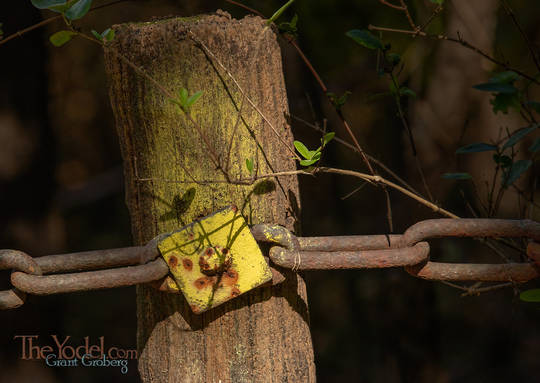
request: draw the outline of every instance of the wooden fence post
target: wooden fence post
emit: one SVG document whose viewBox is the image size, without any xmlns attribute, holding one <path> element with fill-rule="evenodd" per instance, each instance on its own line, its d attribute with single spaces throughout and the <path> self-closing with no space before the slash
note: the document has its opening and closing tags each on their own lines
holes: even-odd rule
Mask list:
<svg viewBox="0 0 540 383">
<path fill-rule="evenodd" d="M 116 38 L 106 49 L 105 61 L 110 81 L 110 95 L 123 157 L 127 204 L 130 211 L 134 241 L 138 244 L 145 243 L 159 233 L 175 230 L 199 217 L 234 203 L 250 223 L 277 223 L 293 230 L 298 224 L 298 184 L 296 176 L 286 176 L 259 182 L 253 185 L 227 184 L 221 166 L 233 177 L 249 177 L 245 159 L 252 159 L 259 174 L 295 170 L 295 163 L 284 142 L 292 148 L 292 134 L 284 118 L 288 108 L 279 48 L 275 35 L 262 19 L 252 16 L 237 21 L 224 12 L 211 15 L 116 25 Z M 138 286 L 137 291 L 139 369 L 143 382 L 308 382 L 316 380 L 304 282 L 298 274 L 286 272 L 287 280 L 281 285 L 256 289 L 206 313 L 197 316 L 191 312 L 182 295 L 159 292 L 148 286 Z M 149 79 L 136 73 L 117 53 L 121 54 L 144 71 L 170 92 L 177 95 L 182 86 L 191 94 L 202 90 L 202 96 L 191 108 L 192 117 L 201 126 L 201 134 L 179 109 L 165 97 Z M 274 126 L 273 130 L 248 102 L 248 97 Z M 245 96 L 232 79 L 231 75 L 245 92 Z M 208 50 L 195 42 L 193 38 L 203 43 Z"/>
</svg>

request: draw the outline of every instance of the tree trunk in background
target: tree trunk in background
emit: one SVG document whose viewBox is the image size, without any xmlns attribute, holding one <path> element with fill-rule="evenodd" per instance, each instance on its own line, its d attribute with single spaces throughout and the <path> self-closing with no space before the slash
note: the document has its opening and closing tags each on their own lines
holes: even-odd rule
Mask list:
<svg viewBox="0 0 540 383">
<path fill-rule="evenodd" d="M 221 14 L 165 20 L 149 23 L 132 23 L 115 26 L 116 38 L 104 57 L 111 83 L 110 94 L 123 154 L 127 199 L 135 242 L 142 245 L 159 233 L 175 230 L 199 217 L 231 204 L 237 205 L 250 224 L 266 222 L 280 224 L 294 230 L 298 216 L 298 183 L 295 175 L 253 186 L 243 186 L 224 183 L 202 184 L 193 181 L 225 179 L 211 161 L 209 152 L 215 151 L 222 165 L 226 166 L 231 138 L 230 173 L 235 177 L 250 177 L 245 165 L 246 158 L 252 158 L 261 173 L 295 170 L 295 163 L 279 138 L 251 107 L 218 63 L 191 40 L 188 29 L 215 54 L 288 143 L 292 145 L 292 134 L 283 116 L 288 110 L 279 48 L 275 36 L 259 17 L 247 17 L 242 20 L 232 20 L 228 14 Z M 148 286 L 137 288 L 139 369 L 143 382 L 304 382 L 316 380 L 309 328 L 305 284 L 299 275 L 287 272 L 287 280 L 281 285 L 256 289 L 201 315 L 193 314 L 181 294 L 161 293 Z M 114 54 L 115 48 L 175 95 L 183 86 L 192 94 L 200 90 L 204 93 L 192 108 L 192 116 L 199 123 L 210 146 L 205 143 L 192 124 L 145 78 L 137 74 Z M 138 178 L 153 178 L 147 183 Z M 237 125 L 239 110 L 243 116 Z M 165 180 L 184 181 L 172 183 Z"/>
<path fill-rule="evenodd" d="M 456 148 L 470 143 L 496 141 L 502 127 L 516 127 L 520 124 L 515 115 L 494 114 L 490 102 L 491 94 L 473 89 L 473 85 L 486 82 L 495 65 L 475 52 L 455 43 L 440 42 L 433 67 L 416 71 L 416 77 L 411 80 L 420 86 L 424 70 L 432 73 L 423 98 L 413 104 L 411 120 L 420 160 L 425 169 L 427 184 L 434 188 L 435 199 L 443 198 L 448 188 L 454 185 L 450 182 L 441 182 L 441 175 L 446 172 L 467 171 L 473 175 L 481 198 L 485 200 L 487 193 L 484 181 L 491 181 L 495 167 L 490 154 L 486 155 L 454 156 Z M 454 0 L 450 6 L 445 29 L 447 35 L 456 37 L 458 32 L 462 38 L 483 51 L 493 55 L 497 18 L 498 0 L 480 0 L 472 2 L 467 0 Z M 511 202 L 508 206 L 516 206 L 516 202 Z M 455 160 L 460 161 L 456 167 Z M 410 168 L 415 169 L 411 162 Z M 441 169 L 440 164 L 446 164 Z M 412 173 L 417 174 L 413 169 Z"/>
</svg>

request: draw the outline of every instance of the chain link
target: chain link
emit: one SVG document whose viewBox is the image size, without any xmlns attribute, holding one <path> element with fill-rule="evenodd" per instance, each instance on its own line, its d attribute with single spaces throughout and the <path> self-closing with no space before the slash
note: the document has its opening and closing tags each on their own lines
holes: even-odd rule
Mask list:
<svg viewBox="0 0 540 383">
<path fill-rule="evenodd" d="M 277 244 L 269 249 L 269 255 L 273 272 L 273 285 L 285 280 L 278 267 L 294 270 L 317 270 L 404 267 L 409 274 L 424 279 L 442 281 L 469 281 L 521 283 L 540 277 L 540 223 L 528 220 L 470 219 L 433 219 L 419 222 L 407 229 L 403 235 L 369 235 L 314 237 L 297 237 L 283 226 L 262 224 L 253 226 L 251 231 L 257 241 Z M 162 282 L 169 272 L 168 266 L 159 255 L 157 247 L 160 235 L 144 246 L 82 252 L 33 258 L 22 252 L 14 250 L 0 250 L 0 270 L 13 270 L 11 277 L 12 289 L 0 292 L 0 309 L 17 308 L 25 302 L 26 294 L 43 295 L 121 287 L 151 282 L 162 291 L 169 291 L 167 284 Z M 433 262 L 429 260 L 430 248 L 427 239 L 443 237 L 506 238 L 527 238 L 533 241 L 528 245 L 527 254 L 534 262 L 491 264 L 470 264 Z"/>
</svg>

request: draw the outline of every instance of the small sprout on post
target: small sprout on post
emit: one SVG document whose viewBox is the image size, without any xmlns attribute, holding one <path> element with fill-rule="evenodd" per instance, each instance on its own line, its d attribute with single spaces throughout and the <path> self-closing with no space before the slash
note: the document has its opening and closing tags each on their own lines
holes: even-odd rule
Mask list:
<svg viewBox="0 0 540 383">
<path fill-rule="evenodd" d="M 250 174 L 251 176 L 253 173 L 254 166 L 253 161 L 253 160 L 249 158 L 246 158 L 246 167 Z"/>
<path fill-rule="evenodd" d="M 192 105 L 199 99 L 202 94 L 202 91 L 199 91 L 190 96 L 189 97 L 187 89 L 183 88 L 181 88 L 179 92 L 179 97 L 176 99 L 169 99 L 169 101 L 179 106 L 185 113 L 189 113 L 189 110 Z"/>
<path fill-rule="evenodd" d="M 293 0 L 289 0 L 289 1 L 277 10 L 267 22 L 267 25 L 269 25 L 279 18 L 284 11 L 295 1 Z"/>
<path fill-rule="evenodd" d="M 290 22 L 283 22 L 278 25 L 278 30 L 282 33 L 290 35 L 294 37 L 298 36 L 297 35 L 297 26 L 298 16 L 296 13 L 291 20 Z"/>
<path fill-rule="evenodd" d="M 114 30 L 113 30 L 109 28 L 104 31 L 101 34 L 94 30 L 91 31 L 91 32 L 95 38 L 104 43 L 111 42 L 114 38 L 115 34 Z"/>
</svg>

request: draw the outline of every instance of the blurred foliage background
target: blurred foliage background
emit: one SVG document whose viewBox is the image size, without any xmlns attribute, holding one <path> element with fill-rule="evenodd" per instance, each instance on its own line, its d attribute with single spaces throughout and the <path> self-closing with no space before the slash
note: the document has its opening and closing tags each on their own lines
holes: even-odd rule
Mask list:
<svg viewBox="0 0 540 383">
<path fill-rule="evenodd" d="M 34 256 L 56 253 L 125 246 L 131 243 L 129 217 L 124 203 L 121 159 L 107 89 L 102 53 L 98 47 L 80 39 L 55 49 L 47 39 L 63 25 L 58 21 L 0 46 L 0 248 L 20 249 Z M 318 379 L 322 382 L 532 382 L 538 379 L 540 346 L 540 305 L 520 302 L 512 288 L 477 296 L 460 297 L 460 291 L 441 284 L 413 279 L 402 270 L 317 272 L 306 274 Z M 464 201 L 478 207 L 474 192 L 485 199 L 488 183 L 495 167 L 489 153 L 455 156 L 455 149 L 468 143 L 495 141 L 506 128 L 512 131 L 524 125 L 517 112 L 493 115 L 488 94 L 471 87 L 487 80 L 492 72 L 502 70 L 478 55 L 455 44 L 385 32 L 382 39 L 403 56 L 404 65 L 398 79 L 418 95 L 405 100 L 405 112 L 415 136 L 420 161 L 435 200 L 449 210 L 466 217 L 472 216 Z M 298 42 L 333 93 L 353 92 L 342 110 L 366 151 L 383 162 L 418 189 L 424 191 L 411 150 L 392 97 L 372 97 L 388 90 L 388 83 L 376 73 L 376 53 L 362 48 L 344 35 L 350 29 L 365 29 L 370 24 L 405 29 L 409 28 L 403 14 L 374 0 L 298 1 L 284 14 L 284 20 L 298 13 Z M 44 297 L 30 297 L 23 307 L 0 314 L 0 382 L 106 382 L 139 381 L 135 361 L 125 376 L 116 368 L 50 368 L 42 361 L 20 361 L 20 342 L 12 338 L 17 335 L 39 335 L 42 345 L 51 344 L 50 334 L 69 335 L 76 345 L 87 335 L 95 342 L 103 335 L 107 346 L 135 349 L 135 288 L 115 290 Z M 386 204 L 382 190 L 368 185 L 347 199 L 342 198 L 360 185 L 357 180 L 333 175 L 300 178 L 303 236 L 387 233 Z M 457 32 L 471 43 L 532 75 L 537 72 L 522 38 L 498 0 L 447 0 L 440 15 L 431 23 L 427 31 L 455 36 Z M 79 24 L 84 30 L 104 30 L 114 24 L 177 15 L 186 16 L 223 9 L 239 19 L 247 11 L 222 1 L 133 0 L 89 13 Z M 313 124 L 327 120 L 328 129 L 349 140 L 333 109 L 291 46 L 282 40 L 283 61 L 291 114 Z M 445 261 L 500 262 L 495 254 L 473 241 L 432 241 L 432 256 Z M 0 16 L 5 37 L 54 14 L 37 11 L 29 1 L 1 1 Z M 430 210 L 391 190 L 394 231 L 399 234 L 418 220 L 436 217 Z M 540 3 L 522 0 L 508 1 L 536 50 L 540 45 Z M 359 155 L 333 141 L 325 151 L 324 164 L 347 169 L 364 169 Z M 523 214 L 516 193 L 508 192 L 502 202 L 498 217 L 519 218 Z M 296 138 L 315 148 L 321 135 L 293 118 L 291 124 Z M 417 23 L 427 19 L 436 5 L 428 1 L 408 1 Z M 467 171 L 473 175 L 477 191 L 470 184 L 440 178 L 445 172 Z M 245 3 L 269 17 L 281 4 L 277 1 Z M 520 188 L 529 192 L 534 189 L 537 165 L 517 182 Z M 9 273 L 1 272 L 1 288 L 8 288 Z M 519 144 L 526 149 L 536 136 L 530 135 Z M 538 86 L 530 90 L 532 99 L 540 100 Z M 540 221 L 538 210 L 530 217 Z"/>
</svg>

